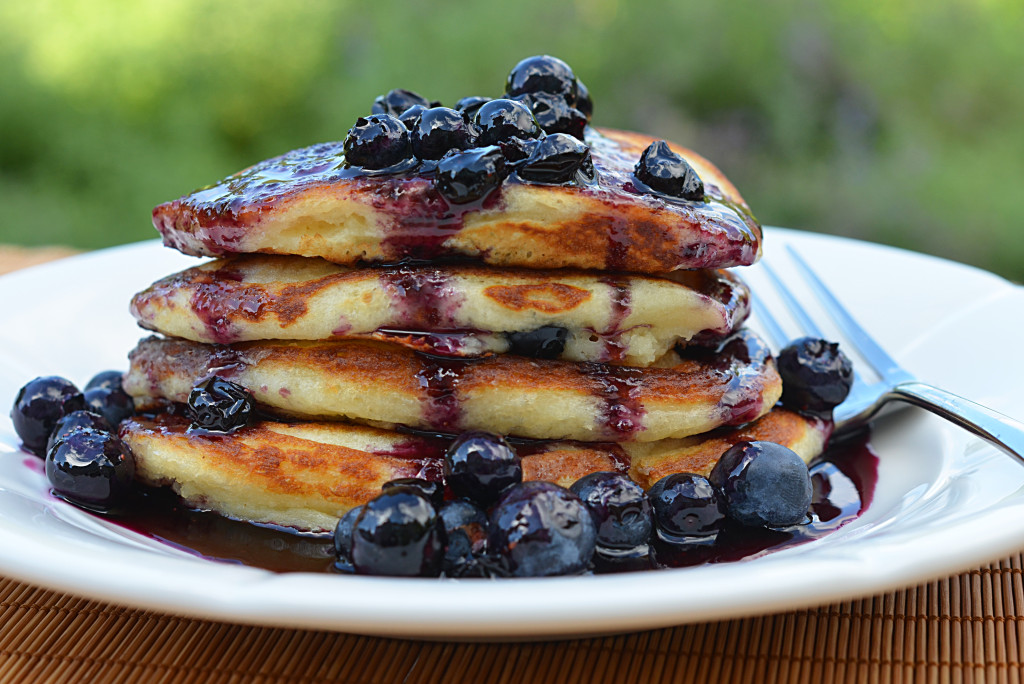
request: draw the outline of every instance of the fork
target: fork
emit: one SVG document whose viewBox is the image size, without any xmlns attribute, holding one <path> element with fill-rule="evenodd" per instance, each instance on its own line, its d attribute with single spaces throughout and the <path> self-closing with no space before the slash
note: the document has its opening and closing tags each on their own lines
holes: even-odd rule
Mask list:
<svg viewBox="0 0 1024 684">
<path fill-rule="evenodd" d="M 835 435 L 866 425 L 887 404 L 894 401 L 907 403 L 927 410 L 988 441 L 1024 465 L 1024 423 L 940 388 L 921 382 L 900 366 L 857 322 L 792 246 L 787 244 L 787 250 L 796 268 L 818 298 L 825 310 L 845 336 L 851 348 L 857 351 L 881 379 L 870 384 L 855 367 L 853 386 L 849 395 L 834 411 Z M 763 261 L 761 265 L 795 320 L 807 335 L 824 338 L 820 328 L 773 268 Z M 778 348 L 785 346 L 789 340 L 782 327 L 761 300 L 755 297 L 755 311 L 767 334 Z"/>
</svg>

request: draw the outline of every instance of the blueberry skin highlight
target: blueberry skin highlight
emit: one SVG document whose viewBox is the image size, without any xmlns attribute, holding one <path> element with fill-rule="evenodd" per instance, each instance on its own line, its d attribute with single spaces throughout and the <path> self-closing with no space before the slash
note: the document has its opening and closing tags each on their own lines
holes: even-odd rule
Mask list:
<svg viewBox="0 0 1024 684">
<path fill-rule="evenodd" d="M 475 122 L 480 132 L 476 143 L 481 146 L 494 145 L 512 138 L 534 139 L 542 137 L 544 133 L 535 118 L 529 106 L 518 101 L 506 99 L 497 99 L 484 104 L 476 111 Z"/>
<path fill-rule="evenodd" d="M 506 333 L 510 346 L 508 352 L 509 354 L 541 359 L 556 359 L 563 353 L 568 335 L 568 329 L 556 326 L 546 326 L 530 331 Z"/>
<path fill-rule="evenodd" d="M 466 122 L 460 112 L 448 108 L 438 107 L 421 111 L 415 127 L 410 127 L 412 150 L 416 157 L 427 160 L 436 160 L 442 158 L 450 149 L 464 150 L 472 147 L 476 137 L 476 132 L 472 125 Z"/>
<path fill-rule="evenodd" d="M 387 114 L 374 114 L 367 117 L 359 117 L 348 132 L 343 145 L 346 164 L 372 170 L 384 169 L 411 157 L 412 151 L 409 133 L 404 124 L 394 116 Z"/>
<path fill-rule="evenodd" d="M 770 442 L 738 442 L 723 454 L 709 475 L 710 483 L 721 493 L 728 517 L 744 525 L 776 527 L 797 524 L 804 521 L 813 495 L 812 481 L 805 463 L 796 453 L 784 446 Z"/>
<path fill-rule="evenodd" d="M 105 417 L 90 411 L 83 410 L 70 413 L 59 419 L 48 441 L 46 450 L 47 454 L 55 443 L 68 434 L 77 429 L 86 428 L 102 432 L 112 432 L 112 427 Z"/>
<path fill-rule="evenodd" d="M 97 387 L 85 390 L 84 395 L 87 410 L 102 415 L 113 427 L 135 414 L 134 400 L 121 389 L 110 387 Z"/>
<path fill-rule="evenodd" d="M 366 504 L 356 519 L 352 535 L 351 559 L 357 574 L 397 576 L 426 576 L 435 577 L 440 574 L 444 548 L 444 529 L 430 501 L 417 489 L 410 487 L 393 487 Z"/>
<path fill-rule="evenodd" d="M 650 541 L 653 525 L 651 504 L 643 488 L 622 473 L 600 472 L 588 475 L 575 482 L 570 488 L 580 499 L 589 510 L 597 528 L 597 546 L 609 549 L 627 550 L 647 545 Z"/>
<path fill-rule="evenodd" d="M 539 141 L 533 148 L 530 155 L 517 169 L 517 174 L 525 180 L 550 184 L 564 184 L 576 181 L 590 181 L 594 179 L 595 171 L 589 147 L 575 138 L 565 133 L 554 133 Z"/>
<path fill-rule="evenodd" d="M 253 414 L 254 408 L 251 394 L 241 385 L 214 376 L 192 389 L 187 401 L 187 412 L 193 426 L 210 431 L 229 433 L 246 425 Z"/>
<path fill-rule="evenodd" d="M 666 141 L 660 140 L 652 143 L 645 149 L 634 170 L 635 176 L 642 182 L 659 193 L 688 200 L 703 201 L 705 191 L 703 182 L 694 170 L 683 157 L 671 150 Z"/>
<path fill-rule="evenodd" d="M 782 404 L 793 410 L 820 413 L 827 413 L 844 400 L 848 395 L 853 383 L 853 369 L 851 361 L 839 348 L 838 344 L 815 338 L 805 337 L 793 341 L 778 354 L 777 367 L 783 382 Z"/>
<path fill-rule="evenodd" d="M 539 55 L 523 59 L 512 68 L 506 83 L 506 94 L 511 97 L 538 92 L 561 96 L 567 103 L 575 104 L 578 96 L 578 81 L 571 67 L 561 59 L 548 55 Z"/>
<path fill-rule="evenodd" d="M 588 510 L 574 493 L 548 482 L 533 481 L 520 484 L 508 491 L 494 508 L 490 516 L 489 551 L 508 574 L 515 577 L 531 577 L 576 574 L 584 571 L 589 567 L 596 545 L 596 527 Z"/>
<path fill-rule="evenodd" d="M 510 487 L 522 482 L 522 472 L 521 459 L 507 442 L 500 436 L 480 431 L 472 431 L 461 434 L 449 447 L 444 459 L 444 480 L 456 497 L 464 498 L 484 508 L 488 508 Z"/>
<path fill-rule="evenodd" d="M 466 500 L 455 500 L 447 503 L 439 510 L 438 515 L 444 525 L 447 540 L 443 565 L 445 574 L 452 577 L 480 577 L 489 575 L 481 560 L 486 556 L 488 531 L 488 517 L 485 511 Z"/>
<path fill-rule="evenodd" d="M 21 439 L 26 449 L 39 456 L 45 456 L 48 440 L 59 419 L 67 414 L 86 408 L 84 396 L 73 383 L 59 376 L 46 376 L 35 378 L 20 389 L 15 399 L 10 415 L 16 432 Z"/>
<path fill-rule="evenodd" d="M 98 373 L 88 381 L 84 389 L 86 391 L 96 388 L 123 389 L 122 385 L 123 375 L 123 371 L 109 370 Z"/>
<path fill-rule="evenodd" d="M 659 537 L 670 543 L 682 543 L 716 536 L 725 521 L 725 512 L 718 493 L 706 477 L 692 473 L 674 473 L 663 478 L 654 484 L 648 491 Z"/>
<path fill-rule="evenodd" d="M 397 117 L 401 115 L 414 105 L 418 105 L 428 108 L 432 105 L 428 100 L 417 93 L 403 89 L 394 89 L 376 98 L 371 108 L 371 114 L 388 114 Z"/>
<path fill-rule="evenodd" d="M 386 482 L 382 486 L 382 491 L 386 491 L 392 487 L 412 487 L 417 489 L 430 500 L 435 509 L 440 509 L 444 501 L 444 487 L 443 483 L 419 478 L 400 478 Z"/>
<path fill-rule="evenodd" d="M 334 569 L 339 572 L 351 574 L 355 572 L 352 560 L 352 542 L 356 519 L 362 511 L 363 505 L 351 509 L 343 515 L 337 524 L 333 536 L 335 558 Z"/>
<path fill-rule="evenodd" d="M 95 510 L 106 510 L 126 500 L 131 491 L 131 484 L 134 473 L 134 460 L 117 437 L 107 433 L 85 428 L 79 428 L 66 435 L 55 443 L 48 453 L 45 462 L 45 472 L 55 494 L 76 505 Z"/>
<path fill-rule="evenodd" d="M 439 161 L 435 177 L 435 187 L 446 199 L 455 204 L 462 204 L 482 199 L 501 184 L 508 175 L 505 159 L 500 148 L 496 146 L 473 148 L 459 152 L 451 152 Z"/>
</svg>

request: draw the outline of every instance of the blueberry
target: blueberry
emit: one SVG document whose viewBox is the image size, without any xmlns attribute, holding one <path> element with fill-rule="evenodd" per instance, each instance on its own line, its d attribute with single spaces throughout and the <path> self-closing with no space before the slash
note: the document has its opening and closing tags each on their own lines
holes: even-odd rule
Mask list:
<svg viewBox="0 0 1024 684">
<path fill-rule="evenodd" d="M 555 133 L 538 142 L 531 154 L 517 169 L 517 174 L 525 180 L 551 184 L 562 184 L 575 181 L 586 181 L 593 180 L 595 171 L 589 147 L 576 138 L 563 133 Z"/>
<path fill-rule="evenodd" d="M 456 577 L 479 576 L 486 576 L 487 571 L 480 561 L 485 556 L 487 548 L 488 522 L 487 514 L 480 508 L 466 500 L 455 500 L 447 503 L 440 509 L 438 514 L 444 527 L 447 541 L 443 565 L 444 572 L 448 575 Z"/>
<path fill-rule="evenodd" d="M 672 196 L 690 200 L 702 200 L 704 196 L 704 186 L 701 179 L 685 159 L 670 149 L 667 143 L 662 140 L 651 143 L 642 154 L 634 172 L 637 178 L 655 191 Z"/>
<path fill-rule="evenodd" d="M 505 160 L 500 149 L 496 145 L 480 148 L 474 148 L 460 152 L 453 152 L 441 159 L 438 165 L 435 177 L 436 189 L 452 203 L 461 204 L 481 199 L 501 184 L 507 175 Z"/>
<path fill-rule="evenodd" d="M 418 104 L 411 107 L 401 114 L 398 118 L 411 133 L 418 125 L 421 117 L 424 112 L 428 111 L 428 108 Z"/>
<path fill-rule="evenodd" d="M 57 376 L 36 377 L 20 389 L 17 395 L 10 414 L 16 432 L 21 439 L 26 449 L 40 456 L 44 456 L 49 437 L 60 418 L 72 412 L 85 409 L 85 400 L 78 388 L 68 380 Z"/>
<path fill-rule="evenodd" d="M 853 382 L 853 365 L 836 343 L 808 337 L 796 340 L 781 351 L 777 360 L 777 367 L 783 382 L 782 402 L 787 407 L 797 411 L 828 412 L 847 398 Z"/>
<path fill-rule="evenodd" d="M 691 473 L 675 473 L 662 478 L 649 489 L 648 494 L 654 513 L 654 518 L 658 535 L 666 541 L 677 543 L 703 537 L 716 536 L 725 519 L 724 510 L 718 494 L 706 477 Z"/>
<path fill-rule="evenodd" d="M 345 159 L 347 164 L 373 170 L 389 167 L 411 157 L 412 153 L 409 134 L 404 124 L 395 117 L 388 114 L 377 114 L 366 117 L 359 117 L 349 131 L 344 142 Z"/>
<path fill-rule="evenodd" d="M 491 513 L 488 541 L 489 550 L 510 575 L 519 577 L 559 575 L 581 573 L 589 567 L 596 545 L 596 528 L 591 514 L 575 494 L 550 482 L 531 481 L 519 484 L 505 494 Z"/>
<path fill-rule="evenodd" d="M 188 397 L 188 414 L 194 427 L 217 432 L 231 432 L 247 424 L 253 412 L 253 401 L 251 395 L 244 387 L 216 376 L 214 376 L 193 388 Z"/>
<path fill-rule="evenodd" d="M 466 120 L 469 122 L 473 121 L 476 113 L 481 106 L 491 101 L 491 98 L 480 96 L 469 96 L 460 99 L 455 105 L 454 109 L 462 113 Z"/>
<path fill-rule="evenodd" d="M 476 134 L 473 126 L 465 121 L 460 113 L 453 109 L 439 107 L 422 111 L 418 125 L 412 130 L 412 150 L 419 159 L 439 159 L 451 149 L 464 150 L 472 147 Z"/>
<path fill-rule="evenodd" d="M 58 440 L 76 429 L 87 428 L 103 432 L 112 432 L 112 427 L 108 420 L 100 414 L 85 410 L 80 410 L 67 414 L 59 419 L 47 443 L 46 451 L 49 451 Z"/>
<path fill-rule="evenodd" d="M 387 114 L 398 117 L 416 104 L 428 108 L 433 105 L 429 101 L 413 91 L 401 89 L 394 89 L 376 98 L 371 109 L 371 114 Z"/>
<path fill-rule="evenodd" d="M 350 573 L 356 572 L 352 563 L 352 546 L 353 532 L 356 521 L 364 506 L 358 506 L 351 509 L 342 516 L 335 528 L 333 538 L 336 559 L 333 568 L 339 572 Z"/>
<path fill-rule="evenodd" d="M 507 163 L 514 167 L 529 158 L 536 146 L 541 141 L 534 139 L 512 138 L 497 143 Z"/>
<path fill-rule="evenodd" d="M 416 487 L 395 487 L 391 488 L 366 504 L 356 519 L 352 536 L 351 555 L 355 571 L 360 574 L 399 576 L 438 576 L 441 570 L 444 548 L 444 529 L 430 501 Z"/>
<path fill-rule="evenodd" d="M 430 500 L 435 509 L 439 509 L 443 505 L 445 492 L 443 483 L 423 479 L 411 478 L 400 478 L 389 481 L 382 485 L 382 491 L 386 491 L 388 488 L 398 486 L 409 486 L 417 489 Z"/>
<path fill-rule="evenodd" d="M 123 371 L 109 370 L 97 374 L 86 384 L 84 389 L 88 390 L 96 388 L 122 389 Z"/>
<path fill-rule="evenodd" d="M 122 421 L 134 415 L 135 411 L 133 399 L 121 389 L 97 387 L 92 389 L 88 389 L 83 393 L 87 410 L 102 415 L 112 426 L 116 426 Z"/>
<path fill-rule="evenodd" d="M 577 95 L 574 107 L 583 114 L 588 122 L 592 119 L 593 107 L 593 103 L 589 91 L 582 81 L 577 80 Z"/>
<path fill-rule="evenodd" d="M 547 55 L 528 57 L 521 61 L 511 70 L 506 83 L 506 94 L 511 97 L 527 93 L 535 93 L 539 92 L 562 96 L 569 103 L 575 103 L 577 96 L 577 79 L 569 65 L 557 58 Z"/>
<path fill-rule="evenodd" d="M 134 462 L 117 437 L 105 432 L 84 428 L 78 428 L 57 441 L 46 456 L 45 468 L 46 474 L 55 494 L 74 504 L 92 509 L 106 510 L 122 502 L 128 497 L 134 470 Z"/>
<path fill-rule="evenodd" d="M 557 133 L 563 133 L 571 135 L 579 140 L 583 140 L 587 117 L 581 111 L 569 105 L 562 96 L 543 93 L 531 93 L 517 96 L 516 100 L 524 103 L 530 108 L 539 126 L 548 134 Z"/>
<path fill-rule="evenodd" d="M 509 487 L 522 482 L 522 470 L 520 457 L 502 437 L 489 433 L 476 431 L 463 433 L 449 447 L 445 455 L 444 468 L 445 481 L 455 496 L 465 498 L 486 509 Z"/>
<path fill-rule="evenodd" d="M 811 478 L 804 462 L 796 453 L 784 446 L 770 442 L 738 442 L 723 454 L 708 477 L 714 486 L 722 494 L 728 516 L 741 524 L 751 526 L 782 526 L 800 523 L 805 519 L 813 492 Z"/>
<path fill-rule="evenodd" d="M 543 132 L 528 106 L 520 102 L 508 99 L 496 99 L 482 105 L 476 113 L 475 122 L 480 131 L 477 144 L 482 146 L 495 144 L 511 138 L 533 139 L 541 137 Z"/>
<path fill-rule="evenodd" d="M 511 332 L 506 334 L 510 345 L 508 354 L 544 359 L 556 359 L 563 353 L 569 330 L 556 326 L 545 326 L 534 330 L 523 332 Z"/>
<path fill-rule="evenodd" d="M 627 550 L 648 545 L 652 529 L 651 505 L 643 489 L 626 475 L 613 472 L 599 472 L 588 475 L 574 483 L 570 488 L 588 508 L 597 529 L 597 543 L 599 547 Z"/>
</svg>

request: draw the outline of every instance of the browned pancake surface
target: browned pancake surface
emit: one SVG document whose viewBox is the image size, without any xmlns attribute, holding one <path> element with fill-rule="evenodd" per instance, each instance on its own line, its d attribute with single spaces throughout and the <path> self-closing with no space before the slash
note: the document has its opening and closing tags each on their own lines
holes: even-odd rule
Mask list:
<svg viewBox="0 0 1024 684">
<path fill-rule="evenodd" d="M 555 186 L 525 183 L 511 178 L 480 202 L 454 206 L 435 190 L 431 179 L 413 174 L 361 176 L 345 167 L 341 142 L 317 144 L 260 163 L 211 186 L 154 208 L 153 221 L 167 245 L 196 256 L 254 252 L 318 256 L 340 264 L 467 256 L 493 265 L 535 268 L 578 268 L 661 274 L 679 269 L 714 268 L 753 264 L 760 254 L 761 229 L 734 186 L 711 163 L 692 151 L 673 144 L 705 182 L 705 201 L 685 201 L 641 191 L 632 171 L 641 153 L 654 139 L 635 133 L 587 128 L 586 137 L 597 173 L 596 183 L 584 186 Z"/>
</svg>

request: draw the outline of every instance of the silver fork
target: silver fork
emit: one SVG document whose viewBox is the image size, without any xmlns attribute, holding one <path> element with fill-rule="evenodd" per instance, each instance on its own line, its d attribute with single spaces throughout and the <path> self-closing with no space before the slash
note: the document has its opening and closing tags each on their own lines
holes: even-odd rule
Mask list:
<svg viewBox="0 0 1024 684">
<path fill-rule="evenodd" d="M 834 411 L 836 434 L 866 425 L 888 402 L 898 401 L 923 408 L 985 439 L 1024 465 L 1024 423 L 957 395 L 917 380 L 897 363 L 853 318 L 791 245 L 786 247 L 796 268 L 817 296 L 825 310 L 846 337 L 846 342 L 863 357 L 881 379 L 869 384 L 855 366 L 855 380 L 849 396 Z M 763 261 L 762 267 L 796 321 L 807 335 L 823 338 L 821 330 L 776 272 Z M 776 348 L 784 347 L 790 340 L 777 320 L 755 295 L 755 312 Z"/>
</svg>

